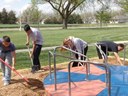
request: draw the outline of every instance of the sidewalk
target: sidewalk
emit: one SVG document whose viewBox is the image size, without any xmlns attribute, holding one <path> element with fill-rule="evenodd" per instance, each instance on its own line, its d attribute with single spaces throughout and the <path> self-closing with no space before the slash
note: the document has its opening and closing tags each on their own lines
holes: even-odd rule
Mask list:
<svg viewBox="0 0 128 96">
<path fill-rule="evenodd" d="M 46 50 L 50 50 L 55 48 L 57 46 L 53 46 L 51 47 L 42 47 L 41 51 L 42 49 L 42 51 Z M 16 50 L 16 53 L 24 52 L 28 52 L 28 49 L 20 49 Z"/>
<path fill-rule="evenodd" d="M 68 26 L 68 29 L 74 29 L 81 28 L 79 29 L 90 28 L 101 28 L 101 27 L 101 26 L 98 25 L 96 26 L 81 26 L 75 27 L 77 26 L 71 26 L 73 27 Z M 20 29 L 21 28 L 0 28 L 0 32 L 9 31 L 20 31 Z M 126 25 L 112 25 L 102 26 L 103 27 L 102 28 L 106 28 L 117 27 L 128 27 L 127 23 Z M 58 29 L 62 29 L 61 25 L 60 27 L 51 27 L 41 28 L 38 29 L 42 30 L 49 30 Z M 23 31 L 23 27 L 22 30 L 21 31 Z"/>
</svg>

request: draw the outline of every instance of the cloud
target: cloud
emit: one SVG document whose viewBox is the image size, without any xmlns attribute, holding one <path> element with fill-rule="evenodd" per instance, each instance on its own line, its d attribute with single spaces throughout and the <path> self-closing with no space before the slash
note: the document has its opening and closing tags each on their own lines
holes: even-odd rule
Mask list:
<svg viewBox="0 0 128 96">
<path fill-rule="evenodd" d="M 7 4 L 3 6 L 0 6 L 0 11 L 4 8 L 8 11 L 10 11 L 11 7 L 9 4 Z"/>
<path fill-rule="evenodd" d="M 53 12 L 51 5 L 46 3 L 47 4 L 39 4 L 38 6 L 39 10 L 40 10 L 44 13 L 48 13 Z M 25 10 L 30 6 L 30 3 L 29 3 L 25 5 L 19 10 L 21 13 Z"/>
<path fill-rule="evenodd" d="M 5 3 L 8 4 L 18 2 L 22 0 L 4 0 Z"/>
<path fill-rule="evenodd" d="M 29 4 L 24 5 L 20 10 L 19 8 L 19 12 L 21 12 L 21 13 L 25 10 L 31 5 Z"/>
<path fill-rule="evenodd" d="M 4 8 L 8 11 L 12 10 L 15 11 L 17 16 L 29 7 L 31 3 L 31 0 L 2 0 L 0 4 L 0 11 Z M 39 4 L 38 6 L 39 10 L 40 10 L 44 13 L 49 13 L 53 12 L 52 8 L 50 4 L 46 3 L 47 4 Z"/>
<path fill-rule="evenodd" d="M 46 3 L 47 4 L 39 4 L 38 7 L 40 11 L 41 9 L 43 13 L 49 13 L 53 12 L 53 9 L 50 4 Z"/>
<path fill-rule="evenodd" d="M 15 12 L 15 6 L 13 5 L 15 5 L 21 1 L 23 0 L 3 0 L 2 2 L 1 0 L 0 7 L 0 12 L 4 7 L 7 11 L 14 10 Z"/>
</svg>

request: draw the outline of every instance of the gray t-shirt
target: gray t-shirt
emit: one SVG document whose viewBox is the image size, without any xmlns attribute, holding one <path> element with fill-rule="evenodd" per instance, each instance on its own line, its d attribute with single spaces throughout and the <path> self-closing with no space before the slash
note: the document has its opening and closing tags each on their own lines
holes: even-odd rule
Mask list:
<svg viewBox="0 0 128 96">
<path fill-rule="evenodd" d="M 74 46 L 75 46 L 77 51 L 80 53 L 82 53 L 84 49 L 85 48 L 86 48 L 88 44 L 86 44 L 88 43 L 83 40 L 79 38 L 73 38 L 71 39 L 74 44 Z"/>
<path fill-rule="evenodd" d="M 3 39 L 0 38 L 0 51 L 4 53 L 8 52 L 12 52 L 16 50 L 15 45 L 13 43 L 9 43 L 11 44 L 7 47 L 5 47 L 2 43 Z"/>
<path fill-rule="evenodd" d="M 29 35 L 32 41 L 36 41 L 36 44 L 42 45 L 43 43 L 43 38 L 39 30 L 35 28 L 32 28 L 31 26 L 32 33 Z"/>
</svg>

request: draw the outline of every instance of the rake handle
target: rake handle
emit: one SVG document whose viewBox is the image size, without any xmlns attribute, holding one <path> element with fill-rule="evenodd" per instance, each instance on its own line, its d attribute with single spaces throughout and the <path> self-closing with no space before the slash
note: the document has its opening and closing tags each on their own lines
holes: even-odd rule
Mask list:
<svg viewBox="0 0 128 96">
<path fill-rule="evenodd" d="M 13 68 L 7 63 L 0 58 L 0 61 L 8 67 L 14 72 L 21 77 L 27 82 L 28 82 L 30 81 L 21 74 L 17 71 L 15 70 L 17 69 Z"/>
</svg>

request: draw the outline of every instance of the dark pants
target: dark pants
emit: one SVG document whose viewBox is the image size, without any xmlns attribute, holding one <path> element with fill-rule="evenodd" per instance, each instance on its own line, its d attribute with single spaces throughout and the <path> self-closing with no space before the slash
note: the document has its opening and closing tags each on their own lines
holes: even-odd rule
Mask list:
<svg viewBox="0 0 128 96">
<path fill-rule="evenodd" d="M 40 45 L 36 44 L 36 45 L 33 55 L 34 56 L 33 61 L 34 66 L 38 66 L 39 70 L 41 67 L 39 57 L 41 51 L 42 45 Z"/>
<path fill-rule="evenodd" d="M 88 49 L 88 45 L 85 49 L 84 47 L 84 52 L 81 52 L 86 56 Z M 73 67 L 77 67 L 78 66 L 78 62 L 73 62 L 72 68 Z M 81 55 L 81 60 L 85 60 L 86 58 L 82 56 Z M 78 54 L 75 54 L 76 59 L 78 59 Z"/>
<path fill-rule="evenodd" d="M 105 45 L 99 44 L 97 45 L 100 46 L 102 51 L 104 52 L 104 55 L 100 52 L 100 51 L 96 46 L 97 52 L 99 59 L 103 59 L 103 56 L 105 55 L 109 55 L 108 50 L 107 52 L 107 47 Z"/>
</svg>

